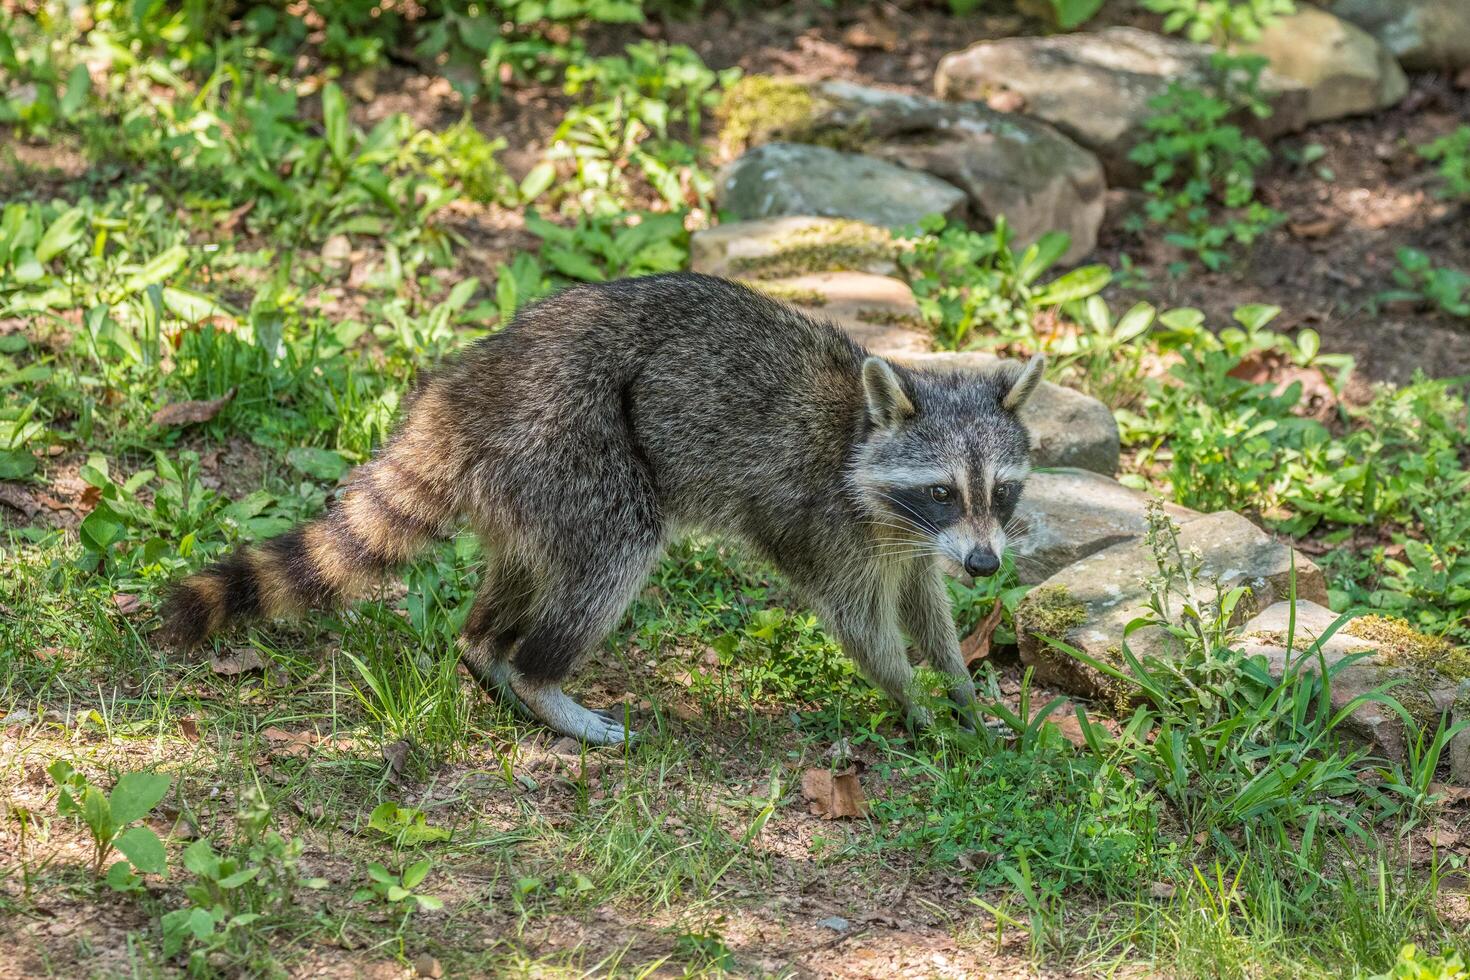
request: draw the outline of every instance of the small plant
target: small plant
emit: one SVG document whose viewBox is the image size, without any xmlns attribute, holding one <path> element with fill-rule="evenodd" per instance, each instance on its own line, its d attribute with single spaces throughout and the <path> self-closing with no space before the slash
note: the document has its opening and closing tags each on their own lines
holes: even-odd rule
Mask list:
<svg viewBox="0 0 1470 980">
<path fill-rule="evenodd" d="M 294 900 L 298 888 L 319 889 L 326 887 L 326 879 L 302 877 L 298 864 L 303 845 L 299 838 L 288 839 L 270 828 L 272 808 L 258 787 L 251 787 L 244 795 L 233 841 L 220 853 L 206 837 L 196 841 L 183 851 L 182 863 L 194 879 L 183 887 L 188 904 L 161 917 L 165 956 L 172 957 L 189 948 L 191 967 L 201 967 L 212 953 L 221 953 L 242 964 L 264 943 L 256 925 L 296 912 Z"/>
<path fill-rule="evenodd" d="M 1018 254 L 1011 247 L 1012 229 L 1001 216 L 991 232 L 976 232 L 959 225 L 949 225 L 941 216 L 929 216 L 905 240 L 912 246 L 899 254 L 902 268 L 918 299 L 921 312 L 936 333 L 936 345 L 944 349 L 960 350 L 977 345 L 976 336 L 984 334 L 998 344 L 1030 334 L 1035 313 L 1089 297 L 1105 288 L 1111 276 L 1106 266 L 1094 265 L 1077 268 L 1047 283 L 1039 280 L 1065 254 L 1070 240 L 1064 233 L 1050 232 Z"/>
<path fill-rule="evenodd" d="M 1462 980 L 1470 976 L 1470 970 L 1458 953 L 1453 952 L 1443 956 L 1430 955 L 1411 943 L 1401 948 L 1395 961 L 1388 972 L 1373 975 L 1369 980 Z"/>
<path fill-rule="evenodd" d="M 526 228 L 543 240 L 541 256 L 551 270 L 571 280 L 597 282 L 623 277 L 674 271 L 684 267 L 688 254 L 688 234 L 681 214 L 657 214 L 645 212 L 598 218 L 583 217 L 572 227 L 557 226 L 533 213 L 527 215 Z"/>
<path fill-rule="evenodd" d="M 1256 199 L 1255 173 L 1270 157 L 1263 142 L 1246 134 L 1229 120 L 1245 106 L 1262 115 L 1269 111 L 1255 92 L 1264 59 L 1215 55 L 1216 84 L 1208 90 L 1176 81 L 1150 103 L 1151 114 L 1144 122 L 1151 137 L 1133 149 L 1128 159 L 1147 169 L 1145 216 L 1148 224 L 1163 227 L 1167 241 L 1196 256 L 1209 270 L 1224 266 L 1234 246 L 1248 246 L 1285 218 Z M 1145 222 L 1137 217 L 1130 219 L 1132 230 L 1143 231 Z M 1178 274 L 1185 267 L 1178 263 L 1170 270 Z"/>
<path fill-rule="evenodd" d="M 166 854 L 163 844 L 153 830 L 139 824 L 165 796 L 171 783 L 170 777 L 157 773 L 127 773 L 119 778 L 110 794 L 105 794 L 64 760 L 56 760 L 47 769 L 58 788 L 57 812 L 60 816 L 77 818 L 88 828 L 93 840 L 92 874 L 101 878 L 104 866 L 115 851 L 124 857 L 107 867 L 106 881 L 113 890 L 122 892 L 141 891 L 140 873 L 163 875 L 166 871 Z"/>
<path fill-rule="evenodd" d="M 675 942 L 674 957 L 690 968 L 700 971 L 713 970 L 723 972 L 733 971 L 736 966 L 735 956 L 718 932 L 711 930 L 686 932 L 678 936 Z"/>
<path fill-rule="evenodd" d="M 1402 247 L 1397 251 L 1397 265 L 1393 272 L 1393 278 L 1400 288 L 1379 293 L 1379 302 L 1408 301 L 1431 304 L 1453 316 L 1470 319 L 1470 275 L 1457 269 L 1435 266 L 1428 254 L 1414 248 Z"/>
<path fill-rule="evenodd" d="M 403 910 L 405 923 L 415 909 L 434 911 L 443 908 L 443 901 L 436 897 L 415 891 L 432 868 L 432 861 L 426 858 L 413 863 L 404 868 L 401 873 L 394 873 L 383 865 L 375 862 L 368 865 L 369 884 L 354 891 L 352 900 L 358 902 L 376 902 L 392 908 Z"/>
<path fill-rule="evenodd" d="M 1208 43 L 1223 48 L 1237 41 L 1249 42 L 1258 39 L 1263 29 L 1278 18 L 1295 13 L 1295 0 L 1143 0 L 1143 6 L 1150 11 L 1164 16 L 1163 30 L 1172 33 L 1181 33 L 1196 43 Z"/>
<path fill-rule="evenodd" d="M 1419 155 L 1425 160 L 1438 163 L 1438 171 L 1443 183 L 1440 193 L 1445 197 L 1455 200 L 1470 201 L 1470 125 L 1461 125 L 1451 133 L 1418 148 Z"/>
<path fill-rule="evenodd" d="M 449 840 L 452 834 L 448 829 L 428 824 L 426 813 L 416 808 L 404 807 L 392 801 L 385 801 L 377 806 L 370 814 L 368 828 L 389 837 L 397 848 L 417 846 L 426 843 L 435 843 Z"/>
</svg>

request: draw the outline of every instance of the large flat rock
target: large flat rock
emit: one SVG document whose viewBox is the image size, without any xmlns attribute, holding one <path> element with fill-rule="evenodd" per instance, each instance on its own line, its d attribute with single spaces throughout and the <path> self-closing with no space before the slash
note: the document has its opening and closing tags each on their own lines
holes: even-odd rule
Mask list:
<svg viewBox="0 0 1470 980">
<path fill-rule="evenodd" d="M 1407 78 L 1392 54 L 1368 32 L 1321 9 L 1304 6 L 1294 14 L 1274 20 L 1254 43 L 1241 46 L 1242 52 L 1264 56 L 1275 74 L 1300 82 L 1307 90 L 1306 119 L 1311 123 L 1376 111 L 1397 104 L 1408 91 Z"/>
<path fill-rule="evenodd" d="M 1213 48 L 1133 28 L 1113 27 L 1101 31 L 1038 37 L 1017 37 L 981 42 L 942 58 L 935 77 L 936 93 L 944 99 L 985 100 L 1004 92 L 1020 99 L 1023 114 L 1046 122 L 1099 157 L 1111 182 L 1136 183 L 1143 171 L 1127 158 L 1132 149 L 1149 136 L 1143 123 L 1152 114 L 1148 104 L 1175 80 L 1208 86 Z M 1294 131 L 1306 124 L 1307 90 L 1299 83 L 1267 71 L 1262 78 L 1262 90 L 1275 110 L 1269 119 L 1250 123 L 1265 138 Z"/>
<path fill-rule="evenodd" d="M 1402 621 L 1373 616 L 1340 622 L 1341 617 L 1318 603 L 1299 600 L 1294 609 L 1288 601 L 1271 605 L 1244 625 L 1240 648 L 1247 655 L 1265 658 L 1272 676 L 1280 679 L 1288 668 L 1318 674 L 1324 663 L 1334 676 L 1329 690 L 1333 712 L 1343 711 L 1358 698 L 1392 684 L 1388 694 L 1401 704 L 1421 729 L 1432 733 L 1447 711 L 1452 723 L 1470 718 L 1470 682 L 1463 674 L 1470 661 L 1470 652 L 1452 650 L 1445 642 L 1419 634 Z M 1376 751 L 1394 761 L 1406 761 L 1404 724 L 1394 709 L 1372 700 L 1356 706 L 1344 720 L 1343 729 L 1373 746 Z M 1450 742 L 1448 755 L 1455 783 L 1470 784 L 1470 734 L 1468 730 Z M 1343 666 L 1343 659 L 1356 658 Z"/>
<path fill-rule="evenodd" d="M 774 297 L 797 307 L 813 317 L 835 323 L 866 349 L 881 355 L 909 355 L 932 350 L 932 335 L 924 326 L 913 292 L 905 282 L 894 278 L 858 272 L 820 272 L 801 276 L 748 281 L 750 285 Z"/>
<path fill-rule="evenodd" d="M 751 280 L 790 277 L 814 273 L 848 271 L 887 276 L 897 271 L 896 245 L 889 230 L 849 219 L 799 215 L 753 220 L 728 222 L 692 233 L 690 244 L 692 270 L 710 275 Z"/>
<path fill-rule="evenodd" d="M 1021 418 L 1030 432 L 1033 445 L 1033 464 L 1038 467 L 1073 467 L 1107 475 L 1116 473 L 1120 459 L 1120 436 L 1115 419 L 1105 404 L 1080 392 L 1045 381 L 1021 411 Z M 993 371 L 1001 361 L 995 355 L 979 352 L 953 353 L 938 352 L 894 358 L 906 365 L 931 370 Z"/>
<path fill-rule="evenodd" d="M 1338 0 L 1330 8 L 1334 14 L 1357 25 L 1375 36 L 1404 67 L 1413 70 L 1456 70 L 1470 65 L 1470 3 L 1465 0 Z"/>
<path fill-rule="evenodd" d="M 770 143 L 751 150 L 722 169 L 716 179 L 717 207 L 741 220 L 791 215 L 811 215 L 853 219 L 870 224 L 895 229 L 917 224 L 926 215 L 937 213 L 949 218 L 961 218 L 968 211 L 968 198 L 962 190 L 932 175 L 875 158 L 813 145 L 786 143 Z"/>
<path fill-rule="evenodd" d="M 1102 661 L 1117 664 L 1126 627 L 1137 618 L 1149 616 L 1149 583 L 1160 575 L 1151 543 L 1136 539 L 1095 552 L 1052 575 L 1028 594 L 1015 611 L 1021 660 L 1035 669 L 1037 681 L 1089 698 L 1114 698 L 1120 693 L 1114 681 L 1102 673 L 1049 646 L 1041 637 L 1060 639 Z M 1178 544 L 1182 554 L 1199 553 L 1202 563 L 1196 588 L 1201 603 L 1215 600 L 1214 582 L 1224 591 L 1243 585 L 1250 588 L 1251 596 L 1236 607 L 1235 616 L 1241 622 L 1289 595 L 1294 563 L 1297 597 L 1325 605 L 1327 600 L 1325 577 L 1313 562 L 1267 535 L 1244 517 L 1224 511 L 1192 519 L 1178 528 Z M 1177 651 L 1177 641 L 1160 627 L 1145 627 L 1128 636 L 1129 647 L 1136 655 L 1168 657 Z M 1176 582 L 1169 590 L 1171 604 L 1177 610 L 1185 600 Z"/>
<path fill-rule="evenodd" d="M 1017 575 L 1024 584 L 1037 584 L 1076 562 L 1106 548 L 1140 539 L 1147 532 L 1149 497 L 1098 473 L 1072 467 L 1032 473 L 1016 512 L 1017 533 L 1012 536 L 1010 550 L 1016 560 Z M 1181 526 L 1203 515 L 1175 504 L 1164 504 L 1165 512 Z"/>
<path fill-rule="evenodd" d="M 1072 242 L 1062 261 L 1077 262 L 1094 249 L 1103 215 L 1106 186 L 1102 166 L 1095 156 L 1042 121 L 998 112 L 980 103 L 953 103 L 833 80 L 815 88 L 820 116 L 812 122 L 813 133 L 841 132 L 862 145 L 864 153 L 938 176 L 967 192 L 974 213 L 992 222 L 1003 214 L 1022 248 L 1052 230 L 1066 232 Z"/>
</svg>

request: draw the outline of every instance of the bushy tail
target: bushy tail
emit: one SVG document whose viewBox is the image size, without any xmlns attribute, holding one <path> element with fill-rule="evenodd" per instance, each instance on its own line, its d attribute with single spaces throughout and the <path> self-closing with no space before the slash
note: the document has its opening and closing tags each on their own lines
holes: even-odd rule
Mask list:
<svg viewBox="0 0 1470 980">
<path fill-rule="evenodd" d="M 223 627 L 247 619 L 299 615 L 308 609 L 333 606 L 363 593 L 395 567 L 413 557 L 427 545 L 451 533 L 455 511 L 448 486 L 421 476 L 425 454 L 411 450 L 412 439 L 388 447 L 380 457 L 355 471 L 344 493 L 320 518 L 264 543 L 248 546 L 174 585 L 165 602 L 159 640 L 178 649 L 195 646 Z"/>
</svg>

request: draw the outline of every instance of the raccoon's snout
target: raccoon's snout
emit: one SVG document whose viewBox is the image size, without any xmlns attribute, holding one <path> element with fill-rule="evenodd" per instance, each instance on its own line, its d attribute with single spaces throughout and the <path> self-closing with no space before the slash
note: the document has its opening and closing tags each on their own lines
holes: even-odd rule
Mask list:
<svg viewBox="0 0 1470 980">
<path fill-rule="evenodd" d="M 966 556 L 963 563 L 965 571 L 973 577 L 987 577 L 995 573 L 1000 567 L 1000 561 L 994 552 L 989 547 L 972 549 Z"/>
</svg>

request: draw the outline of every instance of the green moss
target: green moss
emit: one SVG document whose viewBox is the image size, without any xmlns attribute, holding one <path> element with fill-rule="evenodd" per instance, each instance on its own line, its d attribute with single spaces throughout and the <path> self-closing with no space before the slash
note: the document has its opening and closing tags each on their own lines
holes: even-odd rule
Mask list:
<svg viewBox="0 0 1470 980">
<path fill-rule="evenodd" d="M 821 272 L 874 270 L 893 263 L 899 247 L 888 230 L 849 219 L 832 219 L 815 223 L 781 236 L 771 243 L 771 251 L 768 255 L 737 258 L 731 262 L 731 270 L 737 277 L 749 279 L 785 278 Z"/>
<path fill-rule="evenodd" d="M 1470 648 L 1455 646 L 1446 640 L 1419 632 L 1403 619 L 1375 614 L 1355 619 L 1343 628 L 1345 633 L 1380 644 L 1385 660 L 1392 664 L 1432 671 L 1456 682 L 1470 677 Z"/>
<path fill-rule="evenodd" d="M 871 141 L 865 119 L 849 125 L 837 125 L 827 118 L 831 103 L 817 96 L 805 83 L 764 75 L 746 75 L 726 91 L 714 113 L 720 125 L 719 138 L 721 146 L 729 153 L 739 153 L 751 147 L 776 140 L 821 145 L 840 150 L 859 152 Z"/>
<path fill-rule="evenodd" d="M 777 137 L 802 141 L 799 134 L 809 131 L 814 125 L 819 112 L 819 102 L 803 84 L 766 75 L 746 75 L 725 92 L 715 113 L 721 127 L 719 136 L 721 144 L 732 153 Z"/>
<path fill-rule="evenodd" d="M 741 280 L 742 283 L 780 301 L 800 306 L 819 307 L 826 305 L 827 297 L 816 289 L 806 289 L 782 283 L 757 280 Z"/>
<path fill-rule="evenodd" d="M 1024 633 L 1064 640 L 1069 632 L 1086 621 L 1087 615 L 1085 604 L 1074 598 L 1066 587 L 1061 584 L 1034 588 L 1018 607 L 1016 613 L 1020 628 Z"/>
</svg>

